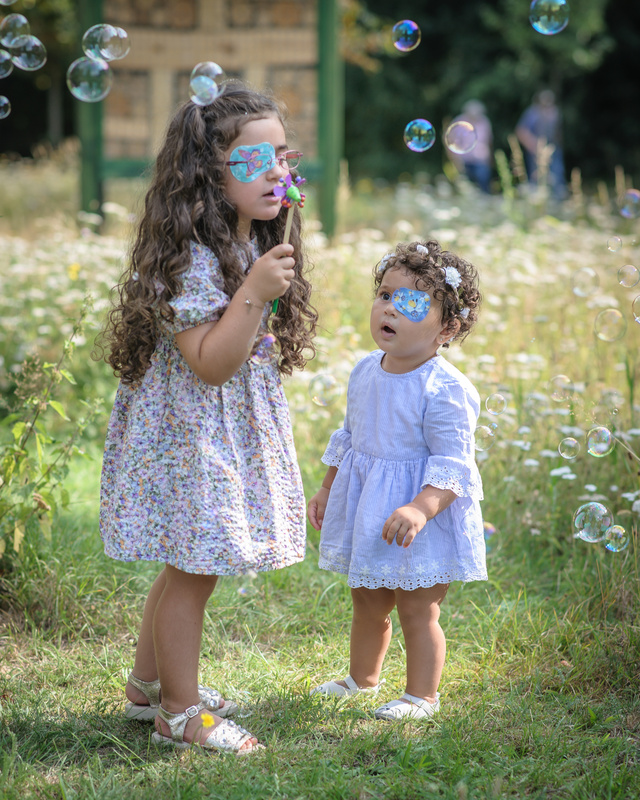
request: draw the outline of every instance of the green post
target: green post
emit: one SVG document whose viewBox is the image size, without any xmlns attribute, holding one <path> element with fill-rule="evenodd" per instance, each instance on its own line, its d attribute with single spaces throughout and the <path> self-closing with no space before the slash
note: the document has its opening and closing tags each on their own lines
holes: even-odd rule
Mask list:
<svg viewBox="0 0 640 800">
<path fill-rule="evenodd" d="M 102 115 L 102 103 L 88 103 L 73 99 L 76 106 L 76 118 L 77 130 L 81 145 L 80 201 L 82 210 L 90 212 L 99 212 L 103 199 Z M 102 23 L 102 0 L 80 0 L 78 9 L 81 37 L 90 26 Z"/>
<path fill-rule="evenodd" d="M 340 162 L 343 152 L 344 124 L 344 70 L 339 50 L 340 24 L 338 0 L 318 0 L 318 40 L 319 62 L 318 101 L 318 146 L 321 171 L 321 177 L 318 189 L 319 214 L 325 234 L 330 237 L 334 235 L 336 224 L 336 201 L 340 170 Z"/>
</svg>

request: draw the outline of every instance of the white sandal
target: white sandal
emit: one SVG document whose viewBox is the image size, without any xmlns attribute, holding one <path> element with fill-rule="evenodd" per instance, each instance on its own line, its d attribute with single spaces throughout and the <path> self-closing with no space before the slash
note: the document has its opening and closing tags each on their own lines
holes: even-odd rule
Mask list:
<svg viewBox="0 0 640 800">
<path fill-rule="evenodd" d="M 374 714 L 377 719 L 388 720 L 397 720 L 405 718 L 417 719 L 432 718 L 440 709 L 440 694 L 436 692 L 436 702 L 430 703 L 422 698 L 405 693 L 400 700 L 394 700 L 389 702 L 375 710 Z"/>
<path fill-rule="evenodd" d="M 140 680 L 131 672 L 127 680 L 130 684 L 144 694 L 149 704 L 142 704 L 127 702 L 125 708 L 125 718 L 140 721 L 154 720 L 160 706 L 160 681 L 156 680 L 148 682 Z M 206 706 L 208 710 L 214 712 L 221 717 L 228 717 L 238 710 L 237 704 L 232 701 L 226 700 L 221 708 L 223 698 L 217 690 L 203 686 L 198 686 L 200 699 Z"/>
<path fill-rule="evenodd" d="M 191 706 L 183 712 L 175 713 L 168 712 L 160 705 L 156 714 L 168 725 L 171 736 L 165 736 L 157 731 L 152 734 L 152 739 L 156 744 L 169 745 L 179 749 L 187 749 L 193 747 L 200 747 L 206 750 L 216 750 L 244 755 L 259 749 L 264 749 L 264 745 L 256 744 L 249 748 L 241 748 L 245 743 L 255 737 L 246 730 L 231 720 L 224 719 L 214 727 L 203 741 L 193 742 L 184 742 L 184 734 L 186 726 L 189 720 L 199 715 L 201 711 L 211 711 L 202 701 L 196 705 Z"/>
<path fill-rule="evenodd" d="M 385 680 L 380 681 L 376 686 L 370 687 L 365 687 L 361 688 L 350 675 L 343 679 L 347 686 L 345 687 L 335 681 L 326 682 L 312 689 L 310 695 L 319 694 L 326 696 L 349 696 L 364 693 L 377 694 Z"/>
</svg>

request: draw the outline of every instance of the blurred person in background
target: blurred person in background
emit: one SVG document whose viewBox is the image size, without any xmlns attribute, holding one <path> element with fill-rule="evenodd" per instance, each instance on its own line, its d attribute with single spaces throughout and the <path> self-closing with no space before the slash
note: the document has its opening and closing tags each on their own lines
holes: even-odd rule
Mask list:
<svg viewBox="0 0 640 800">
<path fill-rule="evenodd" d="M 465 103 L 459 116 L 455 118 L 454 122 L 466 121 L 473 125 L 476 135 L 476 143 L 469 152 L 457 154 L 451 153 L 454 163 L 460 172 L 464 172 L 470 181 L 476 185 L 484 192 L 489 194 L 493 162 L 493 135 L 491 122 L 486 114 L 486 109 L 483 103 L 475 98 Z"/>
<path fill-rule="evenodd" d="M 558 201 L 566 198 L 566 187 L 564 161 L 562 145 L 561 115 L 552 90 L 544 89 L 536 94 L 532 103 L 523 113 L 516 126 L 516 135 L 524 150 L 525 163 L 530 184 L 537 184 L 547 182 L 553 195 Z"/>
</svg>

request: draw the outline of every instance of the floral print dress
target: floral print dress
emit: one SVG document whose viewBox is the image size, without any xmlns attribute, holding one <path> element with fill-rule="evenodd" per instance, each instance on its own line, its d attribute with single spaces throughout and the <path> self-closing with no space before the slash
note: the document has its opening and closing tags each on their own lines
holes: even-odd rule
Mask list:
<svg viewBox="0 0 640 800">
<path fill-rule="evenodd" d="M 100 529 L 107 555 L 123 561 L 146 560 L 163 562 L 189 573 L 224 575 L 278 569 L 302 560 L 305 554 L 305 504 L 287 403 L 275 362 L 249 358 L 232 378 L 222 386 L 212 386 L 199 379 L 188 366 L 175 341 L 175 333 L 219 319 L 229 302 L 217 260 L 209 248 L 191 243 L 192 264 L 183 277 L 182 292 L 169 301 L 176 314 L 170 325 L 165 322 L 148 370 L 139 386 L 119 385 L 108 427 L 102 471 Z M 257 245 L 251 242 L 251 257 L 238 250 L 247 271 L 258 256 Z M 269 305 L 264 310 L 262 334 L 266 333 Z"/>
</svg>

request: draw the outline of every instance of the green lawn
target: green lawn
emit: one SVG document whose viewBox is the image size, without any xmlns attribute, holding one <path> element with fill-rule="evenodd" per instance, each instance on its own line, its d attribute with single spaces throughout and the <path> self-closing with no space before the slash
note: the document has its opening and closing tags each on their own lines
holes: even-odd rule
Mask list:
<svg viewBox="0 0 640 800">
<path fill-rule="evenodd" d="M 10 398 L 16 366 L 33 346 L 52 359 L 88 291 L 96 304 L 70 366 L 78 385 L 60 387 L 70 417 L 80 399 L 105 398 L 105 413 L 85 431 L 83 446 L 89 457 L 73 459 L 65 485 L 71 503 L 56 514 L 50 543 L 35 533 L 26 537 L 21 557 L 1 560 L 0 641 L 0 797 L 5 798 L 154 798 L 350 798 L 567 798 L 634 798 L 640 795 L 640 605 L 637 528 L 638 524 L 640 427 L 636 393 L 640 329 L 630 308 L 640 289 L 619 284 L 619 267 L 640 262 L 636 221 L 623 220 L 599 201 L 574 202 L 551 217 L 525 198 L 482 200 L 463 192 L 446 197 L 435 186 L 402 186 L 384 191 L 362 190 L 343 200 L 340 234 L 329 244 L 316 232 L 310 212 L 307 239 L 322 324 L 318 356 L 306 372 L 286 382 L 306 492 L 313 495 L 324 469 L 319 461 L 327 438 L 344 413 L 344 391 L 323 407 L 310 401 L 309 380 L 320 373 L 343 389 L 356 359 L 369 350 L 368 317 L 372 268 L 396 241 L 434 236 L 479 266 L 485 300 L 480 323 L 463 347 L 446 354 L 476 383 L 483 400 L 500 393 L 507 409 L 498 415 L 482 412 L 490 447 L 477 453 L 485 487 L 484 516 L 496 531 L 487 541 L 489 582 L 451 587 L 441 618 L 448 642 L 440 715 L 435 722 L 388 724 L 373 719 L 374 700 L 320 701 L 307 695 L 315 683 L 344 675 L 348 667 L 349 593 L 342 577 L 317 570 L 318 534 L 310 529 L 306 562 L 281 572 L 221 581 L 207 612 L 201 678 L 240 703 L 242 723 L 266 743 L 266 751 L 243 758 L 160 751 L 150 742 L 151 725 L 124 721 L 124 686 L 132 661 L 141 608 L 156 566 L 114 563 L 102 555 L 96 527 L 100 448 L 115 381 L 88 355 L 127 247 L 126 211 L 134 202 L 123 195 L 103 237 L 53 214 L 28 225 L 15 209 L 0 227 L 0 268 L 3 280 L 0 391 Z M 584 502 L 604 502 L 627 532 L 630 545 L 618 553 L 574 537 L 572 514 Z M 402 636 L 394 618 L 394 635 L 384 671 L 383 702 L 403 692 L 404 660 Z M 617 443 L 609 456 L 595 457 L 587 453 L 587 433 L 594 424 L 609 428 Z M 600 312 L 614 309 L 623 318 L 604 339 L 596 334 Z M 576 459 L 561 458 L 557 445 L 571 437 L 581 446 Z M 42 417 L 49 430 L 63 430 L 65 422 L 50 410 Z"/>
</svg>

